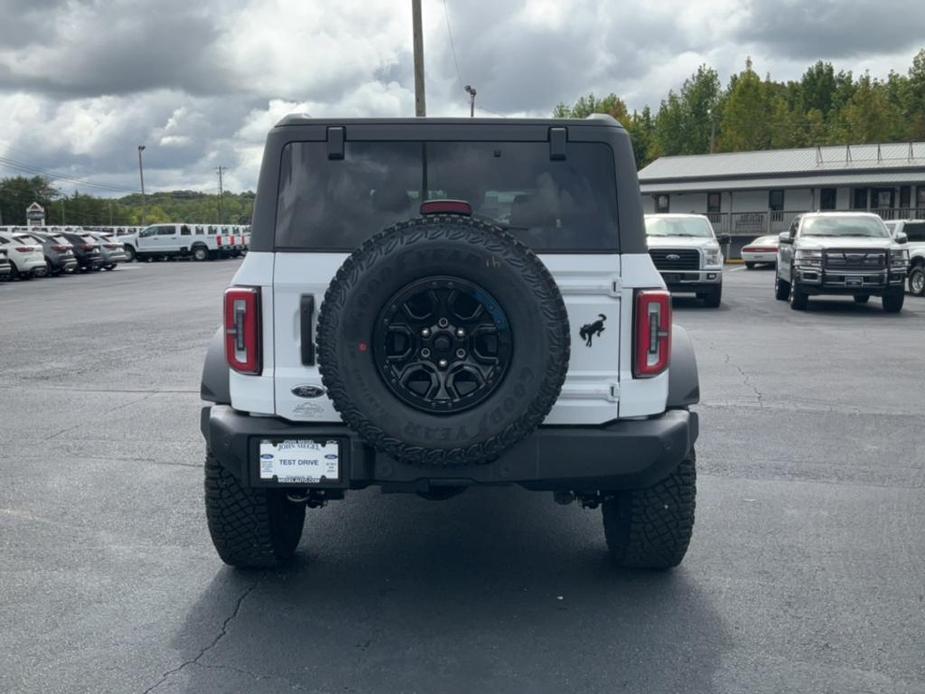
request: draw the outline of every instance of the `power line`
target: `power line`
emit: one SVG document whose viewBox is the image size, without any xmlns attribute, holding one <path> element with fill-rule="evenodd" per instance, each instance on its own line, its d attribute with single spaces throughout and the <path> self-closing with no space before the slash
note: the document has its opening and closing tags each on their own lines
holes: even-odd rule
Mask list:
<svg viewBox="0 0 925 694">
<path fill-rule="evenodd" d="M 457 56 L 455 49 L 455 44 L 451 27 L 447 3 L 447 0 L 443 0 L 445 17 L 446 23 L 450 46 L 457 77 L 458 86 L 462 87 L 463 83 L 458 63 Z"/>
<path fill-rule="evenodd" d="M 135 193 L 136 191 L 131 189 L 105 184 L 94 183 L 88 180 L 76 178 L 61 174 L 57 172 L 46 170 L 6 156 L 0 156 L 0 167 L 18 171 L 22 173 L 44 176 L 55 181 L 61 181 L 74 184 L 80 186 L 95 188 L 109 192 L 126 193 Z"/>
</svg>

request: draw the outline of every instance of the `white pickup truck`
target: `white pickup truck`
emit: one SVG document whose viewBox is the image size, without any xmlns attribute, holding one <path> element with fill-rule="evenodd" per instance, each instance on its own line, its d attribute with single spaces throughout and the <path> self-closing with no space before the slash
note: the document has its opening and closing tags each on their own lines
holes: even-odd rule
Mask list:
<svg viewBox="0 0 925 694">
<path fill-rule="evenodd" d="M 243 235 L 234 235 L 232 227 L 198 224 L 173 223 L 169 224 L 156 224 L 119 237 L 125 249 L 129 262 L 138 259 L 174 257 L 190 257 L 198 262 L 221 257 L 235 257 L 241 254 L 243 247 Z"/>
</svg>

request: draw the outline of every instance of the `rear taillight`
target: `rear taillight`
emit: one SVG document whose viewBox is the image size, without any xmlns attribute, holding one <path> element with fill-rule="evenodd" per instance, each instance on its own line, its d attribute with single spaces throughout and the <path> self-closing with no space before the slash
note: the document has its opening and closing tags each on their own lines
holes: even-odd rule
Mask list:
<svg viewBox="0 0 925 694">
<path fill-rule="evenodd" d="M 221 236 L 217 236 L 216 239 L 216 245 L 220 247 L 221 245 L 222 247 L 222 238 Z"/>
<path fill-rule="evenodd" d="M 669 367 L 671 344 L 671 305 L 670 294 L 663 290 L 640 290 L 636 292 L 635 311 L 634 352 L 633 373 L 635 378 L 651 378 L 664 372 Z"/>
<path fill-rule="evenodd" d="M 260 347 L 261 342 L 260 335 L 261 326 L 260 315 L 260 289 L 253 287 L 231 287 L 225 291 L 224 301 L 225 352 L 229 367 L 242 374 L 259 375 L 262 370 Z"/>
<path fill-rule="evenodd" d="M 15 250 L 20 253 L 30 253 L 36 250 L 32 247 L 16 247 Z"/>
<path fill-rule="evenodd" d="M 65 245 L 57 244 L 53 244 L 51 247 L 53 251 L 59 252 L 63 252 L 68 251 L 70 247 Z"/>
</svg>

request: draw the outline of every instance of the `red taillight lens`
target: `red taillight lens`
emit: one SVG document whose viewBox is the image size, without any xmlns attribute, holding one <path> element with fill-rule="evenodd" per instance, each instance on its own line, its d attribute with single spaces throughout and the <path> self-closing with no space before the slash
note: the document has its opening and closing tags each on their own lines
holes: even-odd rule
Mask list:
<svg viewBox="0 0 925 694">
<path fill-rule="evenodd" d="M 242 374 L 259 375 L 262 370 L 260 347 L 261 342 L 260 297 L 260 289 L 253 287 L 232 287 L 226 290 L 224 297 L 224 318 L 226 359 L 231 368 Z"/>
<path fill-rule="evenodd" d="M 68 250 L 69 250 L 70 246 L 68 246 L 60 244 L 53 244 L 52 249 L 57 252 L 64 252 Z"/>
<path fill-rule="evenodd" d="M 422 203 L 420 207 L 420 212 L 422 215 L 439 214 L 456 214 L 468 216 L 472 216 L 472 207 L 468 202 L 461 200 L 433 200 Z"/>
<path fill-rule="evenodd" d="M 220 247 L 221 245 L 222 247 L 222 238 L 221 236 L 217 236 L 216 239 L 216 245 Z"/>
<path fill-rule="evenodd" d="M 20 253 L 29 253 L 33 252 L 34 249 L 31 247 L 16 247 L 15 250 Z"/>
<path fill-rule="evenodd" d="M 636 293 L 633 372 L 635 378 L 651 378 L 664 372 L 669 367 L 671 344 L 671 305 L 670 294 L 663 290 L 640 290 Z"/>
</svg>

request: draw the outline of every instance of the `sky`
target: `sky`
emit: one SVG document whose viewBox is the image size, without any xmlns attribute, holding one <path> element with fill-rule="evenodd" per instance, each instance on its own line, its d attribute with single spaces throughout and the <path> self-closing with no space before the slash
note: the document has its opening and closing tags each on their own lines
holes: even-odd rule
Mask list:
<svg viewBox="0 0 925 694">
<path fill-rule="evenodd" d="M 286 113 L 298 112 L 320 117 L 389 117 L 414 115 L 410 0 L 0 0 L 0 177 L 29 171 L 56 172 L 61 191 L 115 195 L 139 190 L 137 146 L 143 143 L 146 190 L 188 189 L 217 192 L 217 166 L 225 167 L 225 190 L 254 190 L 266 132 Z M 619 94 L 631 108 L 654 107 L 703 62 L 717 69 L 724 83 L 751 57 L 757 72 L 779 79 L 796 79 L 815 60 L 831 60 L 837 68 L 884 77 L 891 69 L 905 73 L 918 49 L 925 47 L 925 1 L 894 0 L 889 6 L 868 0 L 668 0 L 643 3 L 614 0 L 423 0 L 425 69 L 428 116 L 468 116 L 467 83 L 477 88 L 477 115 L 548 116 L 559 101 L 568 103 L 589 92 Z"/>
</svg>

